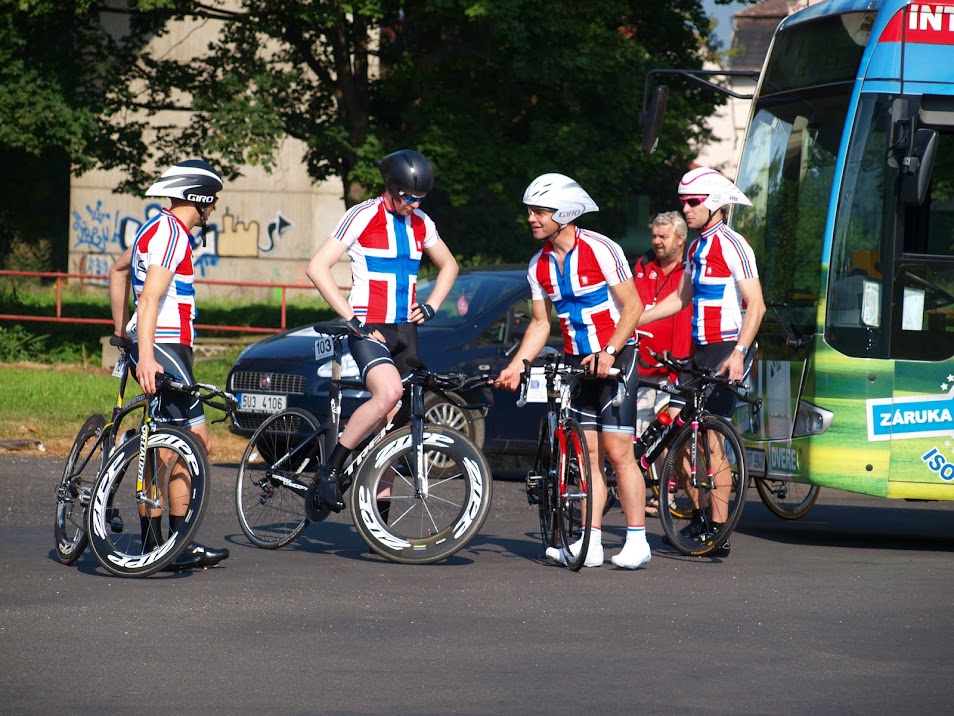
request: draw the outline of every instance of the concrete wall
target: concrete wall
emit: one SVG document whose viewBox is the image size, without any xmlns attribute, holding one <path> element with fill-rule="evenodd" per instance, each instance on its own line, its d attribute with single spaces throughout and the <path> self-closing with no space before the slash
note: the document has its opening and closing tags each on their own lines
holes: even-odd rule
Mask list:
<svg viewBox="0 0 954 716">
<path fill-rule="evenodd" d="M 246 167 L 242 177 L 225 185 L 209 227 L 206 246 L 193 242 L 197 279 L 299 284 L 316 291 L 304 274 L 305 266 L 319 245 L 328 237 L 345 208 L 341 181 L 334 179 L 315 186 L 305 170 L 303 142 L 286 137 L 282 142 L 276 168 L 269 174 L 259 167 Z M 87 274 L 106 274 L 114 258 L 130 245 L 139 227 L 168 201 L 117 193 L 113 191 L 125 177 L 118 171 L 93 171 L 71 180 L 69 240 L 69 272 Z M 157 54 L 188 58 L 204 53 L 210 33 L 217 32 L 217 21 L 179 22 L 172 24 L 169 33 L 154 39 L 149 49 Z M 259 299 L 272 294 L 266 289 L 200 286 L 198 290 L 204 296 L 240 295 Z M 184 125 L 193 117 L 189 112 L 161 112 L 152 120 L 159 125 Z M 339 285 L 351 283 L 347 260 L 338 266 Z M 157 178 L 167 167 L 153 167 Z M 144 116 L 130 115 L 130 121 L 141 121 Z"/>
</svg>

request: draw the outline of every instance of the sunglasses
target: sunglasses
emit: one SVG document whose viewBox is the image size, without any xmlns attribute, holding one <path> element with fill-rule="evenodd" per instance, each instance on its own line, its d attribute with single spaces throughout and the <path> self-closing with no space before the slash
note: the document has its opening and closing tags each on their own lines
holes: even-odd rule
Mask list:
<svg viewBox="0 0 954 716">
<path fill-rule="evenodd" d="M 680 199 L 683 204 L 693 208 L 697 207 L 705 201 L 708 197 L 691 197 L 687 198 L 682 198 Z"/>
<path fill-rule="evenodd" d="M 427 194 L 419 195 L 415 195 L 405 192 L 402 190 L 397 190 L 396 196 L 404 202 L 408 204 L 414 203 L 418 203 L 424 200 Z"/>
</svg>

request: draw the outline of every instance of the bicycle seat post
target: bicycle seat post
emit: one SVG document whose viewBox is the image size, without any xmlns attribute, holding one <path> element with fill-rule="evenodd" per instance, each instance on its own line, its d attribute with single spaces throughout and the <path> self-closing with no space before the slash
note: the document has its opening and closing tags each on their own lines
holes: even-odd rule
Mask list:
<svg viewBox="0 0 954 716">
<path fill-rule="evenodd" d="M 331 378 L 329 384 L 329 402 L 327 419 L 331 425 L 332 429 L 330 435 L 336 442 L 340 429 L 340 424 L 342 389 L 340 383 L 344 335 L 334 336 L 334 348 L 332 362 Z"/>
</svg>

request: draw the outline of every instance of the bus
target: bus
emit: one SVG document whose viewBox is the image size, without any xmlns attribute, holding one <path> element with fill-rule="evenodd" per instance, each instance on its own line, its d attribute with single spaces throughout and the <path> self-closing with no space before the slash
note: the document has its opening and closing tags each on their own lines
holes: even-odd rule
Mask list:
<svg viewBox="0 0 954 716">
<path fill-rule="evenodd" d="M 806 513 L 821 487 L 908 500 L 954 500 L 954 4 L 897 0 L 831 0 L 789 15 L 777 28 L 756 86 L 735 181 L 753 204 L 733 207 L 728 224 L 747 238 L 756 253 L 767 310 L 759 335 L 751 385 L 763 401 L 758 412 L 738 411 L 751 474 L 765 503 L 780 516 L 794 519 Z M 658 86 L 644 118 L 644 147 L 651 151 L 661 123 L 666 87 Z"/>
</svg>

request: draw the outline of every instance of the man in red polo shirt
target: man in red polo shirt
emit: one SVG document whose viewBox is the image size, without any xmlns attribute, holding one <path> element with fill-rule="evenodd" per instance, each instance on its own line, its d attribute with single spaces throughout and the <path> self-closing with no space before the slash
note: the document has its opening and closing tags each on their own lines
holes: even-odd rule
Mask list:
<svg viewBox="0 0 954 716">
<path fill-rule="evenodd" d="M 637 261 L 634 267 L 634 279 L 637 291 L 645 307 L 650 308 L 674 291 L 680 284 L 684 271 L 684 252 L 688 229 L 686 222 L 679 212 L 672 211 L 657 214 L 650 226 L 652 237 L 651 250 Z M 642 362 L 648 365 L 656 364 L 649 349 L 658 353 L 668 351 L 680 358 L 687 358 L 691 351 L 691 307 L 687 306 L 676 314 L 647 324 L 640 328 L 653 335 L 640 337 L 640 355 Z M 659 412 L 668 406 L 669 394 L 652 387 L 640 386 L 637 396 L 636 436 L 640 435 Z M 639 369 L 640 379 L 661 383 L 667 380 L 676 381 L 677 375 L 671 375 L 662 367 L 647 368 L 640 364 Z M 650 496 L 647 506 L 647 514 L 658 515 L 658 505 L 656 498 Z"/>
</svg>

